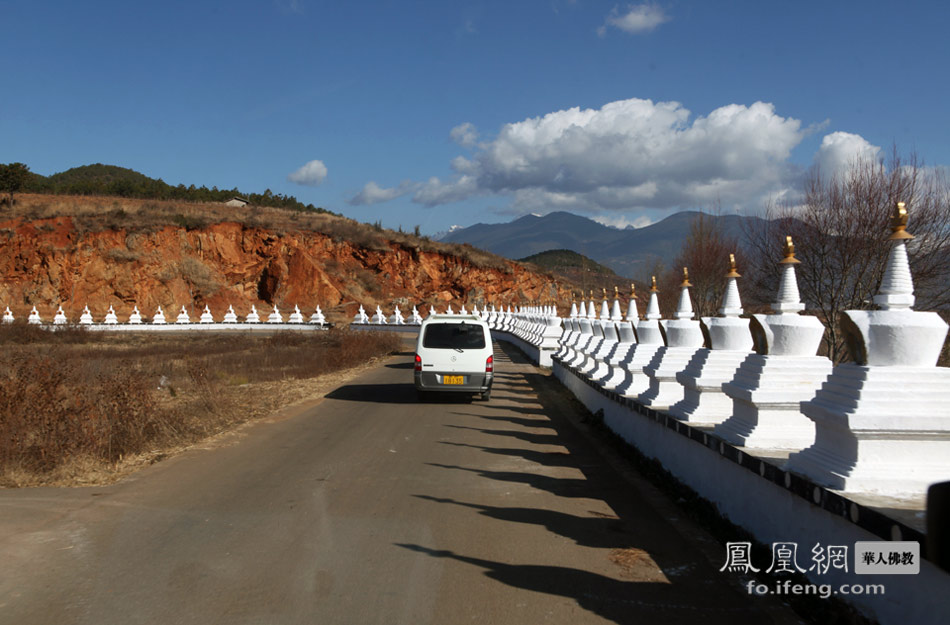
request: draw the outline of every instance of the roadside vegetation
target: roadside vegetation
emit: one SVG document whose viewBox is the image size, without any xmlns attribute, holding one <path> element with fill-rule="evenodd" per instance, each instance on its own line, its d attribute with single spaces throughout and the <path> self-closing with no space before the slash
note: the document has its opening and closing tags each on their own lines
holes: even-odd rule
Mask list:
<svg viewBox="0 0 950 625">
<path fill-rule="evenodd" d="M 77 484 L 109 482 L 139 466 L 150 464 L 192 444 L 212 437 L 250 420 L 265 417 L 284 407 L 322 396 L 331 374 L 369 362 L 399 349 L 399 338 L 392 334 L 331 330 L 327 332 L 222 335 L 200 333 L 119 335 L 86 331 L 73 327 L 52 332 L 16 323 L 0 326 L 0 486 L 11 487 L 51 484 Z"/>
</svg>

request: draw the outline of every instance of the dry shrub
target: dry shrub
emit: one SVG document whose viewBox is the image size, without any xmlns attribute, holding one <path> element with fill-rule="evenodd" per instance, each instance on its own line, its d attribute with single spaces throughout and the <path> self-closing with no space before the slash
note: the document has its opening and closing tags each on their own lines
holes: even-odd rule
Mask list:
<svg viewBox="0 0 950 625">
<path fill-rule="evenodd" d="M 157 453 L 213 435 L 249 418 L 251 407 L 238 403 L 239 391 L 253 390 L 253 384 L 309 378 L 357 365 L 400 349 L 400 339 L 392 334 L 332 330 L 324 332 L 277 332 L 267 336 L 246 334 L 116 334 L 92 332 L 73 327 L 52 331 L 21 323 L 0 325 L 0 485 L 43 484 L 71 466 L 111 467 L 123 458 L 149 452 Z"/>
<path fill-rule="evenodd" d="M 193 285 L 196 291 L 206 296 L 214 295 L 222 286 L 221 282 L 215 277 L 214 273 L 207 265 L 197 258 L 187 256 L 182 258 L 178 266 L 179 275 L 192 285 Z"/>
<path fill-rule="evenodd" d="M 353 282 L 361 286 L 365 292 L 372 295 L 380 292 L 381 288 L 377 278 L 379 277 L 376 271 L 364 268 L 358 268 L 352 272 Z"/>
<path fill-rule="evenodd" d="M 12 345 L 24 345 L 38 343 L 55 345 L 60 344 L 70 344 L 85 343 L 95 339 L 92 332 L 87 331 L 83 326 L 75 325 L 64 325 L 53 330 L 45 329 L 35 325 L 28 324 L 21 318 L 10 324 L 0 324 L 0 346 L 5 347 Z"/>
<path fill-rule="evenodd" d="M 133 262 L 138 260 L 142 257 L 140 253 L 124 248 L 112 248 L 106 251 L 105 255 L 107 259 L 118 262 Z"/>
<path fill-rule="evenodd" d="M 18 348 L 0 353 L 0 463 L 37 473 L 47 473 L 71 459 L 83 456 L 106 462 L 114 462 L 127 454 L 139 452 L 162 432 L 151 388 L 147 380 L 127 362 L 106 368 L 93 368 L 68 357 L 61 349 L 52 349 L 43 354 Z"/>
<path fill-rule="evenodd" d="M 319 232 L 327 235 L 337 242 L 346 241 L 357 247 L 373 251 L 386 252 L 390 251 L 390 247 L 385 237 L 371 226 L 347 219 L 326 219 L 320 226 Z"/>
<path fill-rule="evenodd" d="M 308 378 L 351 367 L 377 356 L 397 351 L 400 346 L 400 339 L 392 333 L 355 332 L 342 329 L 335 329 L 327 332 L 286 332 L 276 333 L 263 340 L 257 349 L 241 351 L 218 363 L 217 370 L 229 378 L 250 374 L 255 381 L 266 381 Z"/>
</svg>

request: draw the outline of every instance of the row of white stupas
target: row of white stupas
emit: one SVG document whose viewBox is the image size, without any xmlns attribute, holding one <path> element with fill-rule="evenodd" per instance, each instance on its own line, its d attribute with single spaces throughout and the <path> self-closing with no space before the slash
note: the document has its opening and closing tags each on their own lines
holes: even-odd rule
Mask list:
<svg viewBox="0 0 950 625">
<path fill-rule="evenodd" d="M 286 321 L 276 305 L 264 322 L 253 303 L 250 311 L 241 322 L 231 305 L 220 321 L 216 321 L 207 305 L 197 321 L 192 321 L 184 305 L 173 323 L 180 325 L 195 324 L 255 324 L 264 323 L 279 324 L 283 323 L 296 324 L 315 324 L 321 326 L 326 325 L 326 319 L 319 306 L 307 321 L 296 304 Z M 157 325 L 169 325 L 162 307 L 158 306 L 150 321 L 144 318 L 136 305 L 126 322 L 120 322 L 114 308 L 110 306 L 102 321 L 97 325 L 89 308 L 86 305 L 77 323 L 82 326 L 101 325 L 109 326 L 128 325 L 138 326 Z M 52 320 L 52 325 L 59 326 L 70 324 L 61 305 Z M 41 325 L 45 323 L 34 305 L 28 319 L 28 324 Z M 12 323 L 15 319 L 8 306 L 2 317 L 2 323 Z"/>
<path fill-rule="evenodd" d="M 895 209 L 891 249 L 880 290 L 873 300 L 879 310 L 846 310 L 841 321 L 854 362 L 833 365 L 827 358 L 816 356 L 824 329 L 817 317 L 803 315 L 795 272 L 796 260 L 791 238 L 787 237 L 781 282 L 772 314 L 740 318 L 742 311 L 734 262 L 726 275 L 727 287 L 719 317 L 695 319 L 689 295 L 689 283 L 686 269 L 674 318 L 662 321 L 654 282 L 644 319 L 640 319 L 632 296 L 624 321 L 617 299 L 610 310 L 605 297 L 598 318 L 594 302 L 572 309 L 553 359 L 618 400 L 624 398 L 689 423 L 706 425 L 724 440 L 750 450 L 781 450 L 789 454 L 785 468 L 833 489 L 898 496 L 919 496 L 933 482 L 950 480 L 950 369 L 936 366 L 949 327 L 936 313 L 913 311 L 913 286 L 906 248 L 906 210 L 901 203 Z M 536 321 L 535 333 L 543 327 Z"/>
<path fill-rule="evenodd" d="M 475 315 L 489 322 L 493 329 L 501 329 L 502 324 L 507 329 L 514 329 L 516 319 L 525 319 L 529 316 L 528 311 L 537 309 L 527 307 L 519 308 L 515 313 L 509 305 L 507 312 L 499 310 L 492 306 L 490 312 L 487 308 L 479 311 L 476 305 L 469 312 L 463 304 L 456 313 L 450 304 L 443 313 L 438 313 L 434 307 L 430 305 L 427 317 L 438 314 L 453 315 Z M 388 316 L 383 311 L 380 306 L 376 307 L 375 313 L 370 318 L 362 304 L 351 322 L 356 325 L 420 325 L 424 319 L 415 305 L 408 319 L 403 314 L 396 305 L 393 314 Z M 545 307 L 545 316 L 556 316 L 556 312 L 553 307 Z M 507 323 L 502 322 L 507 319 Z"/>
</svg>

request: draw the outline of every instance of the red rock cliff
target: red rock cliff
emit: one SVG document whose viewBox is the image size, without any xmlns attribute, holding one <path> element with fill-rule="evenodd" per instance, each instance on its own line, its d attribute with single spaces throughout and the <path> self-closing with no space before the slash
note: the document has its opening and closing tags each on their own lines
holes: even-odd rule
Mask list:
<svg viewBox="0 0 950 625">
<path fill-rule="evenodd" d="M 555 297 L 552 277 L 531 272 L 512 262 L 499 263 L 500 268 L 479 266 L 464 258 L 390 242 L 386 250 L 367 249 L 314 232 L 277 232 L 235 223 L 219 223 L 192 230 L 171 226 L 141 232 L 116 229 L 93 232 L 78 230 L 70 216 L 35 220 L 16 219 L 0 222 L 0 307 L 9 306 L 20 319 L 35 305 L 47 321 L 61 304 L 72 321 L 87 304 L 98 321 L 111 304 L 123 320 L 136 304 L 144 315 L 150 315 L 159 304 L 170 314 L 184 305 L 199 313 L 207 303 L 219 319 L 230 303 L 241 316 L 254 304 L 259 308 L 276 304 L 285 312 L 296 304 L 307 313 L 319 304 L 333 321 L 349 320 L 361 303 L 371 312 L 378 303 L 389 313 L 394 303 L 405 310 L 415 304 L 443 306 L 533 303 Z M 565 303 L 570 294 L 561 289 L 560 300 Z"/>
</svg>

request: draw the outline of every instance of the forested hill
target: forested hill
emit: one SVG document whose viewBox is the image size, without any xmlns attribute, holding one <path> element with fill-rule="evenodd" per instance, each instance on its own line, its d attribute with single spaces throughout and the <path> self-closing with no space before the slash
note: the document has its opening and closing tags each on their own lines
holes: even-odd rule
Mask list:
<svg viewBox="0 0 950 625">
<path fill-rule="evenodd" d="M 295 197 L 275 194 L 268 190 L 261 193 L 243 193 L 236 188 L 224 189 L 180 185 L 172 186 L 160 179 L 154 179 L 131 169 L 98 163 L 73 168 L 47 177 L 31 172 L 22 190 L 26 192 L 50 194 L 77 195 L 99 195 L 162 200 L 178 200 L 196 202 L 225 202 L 234 197 L 240 197 L 255 205 L 285 208 L 295 210 L 328 213 L 325 209 L 298 201 Z"/>
<path fill-rule="evenodd" d="M 571 250 L 560 249 L 546 251 L 519 259 L 519 262 L 531 263 L 549 271 L 567 269 L 578 269 L 612 277 L 617 274 L 611 269 L 600 264 L 585 256 Z"/>
<path fill-rule="evenodd" d="M 630 280 L 617 274 L 609 267 L 602 265 L 583 255 L 566 249 L 555 249 L 536 254 L 520 259 L 519 262 L 528 263 L 553 274 L 572 288 L 580 287 L 583 295 L 593 289 L 599 291 L 605 288 L 612 291 L 614 287 L 621 287 L 625 293 Z"/>
</svg>

